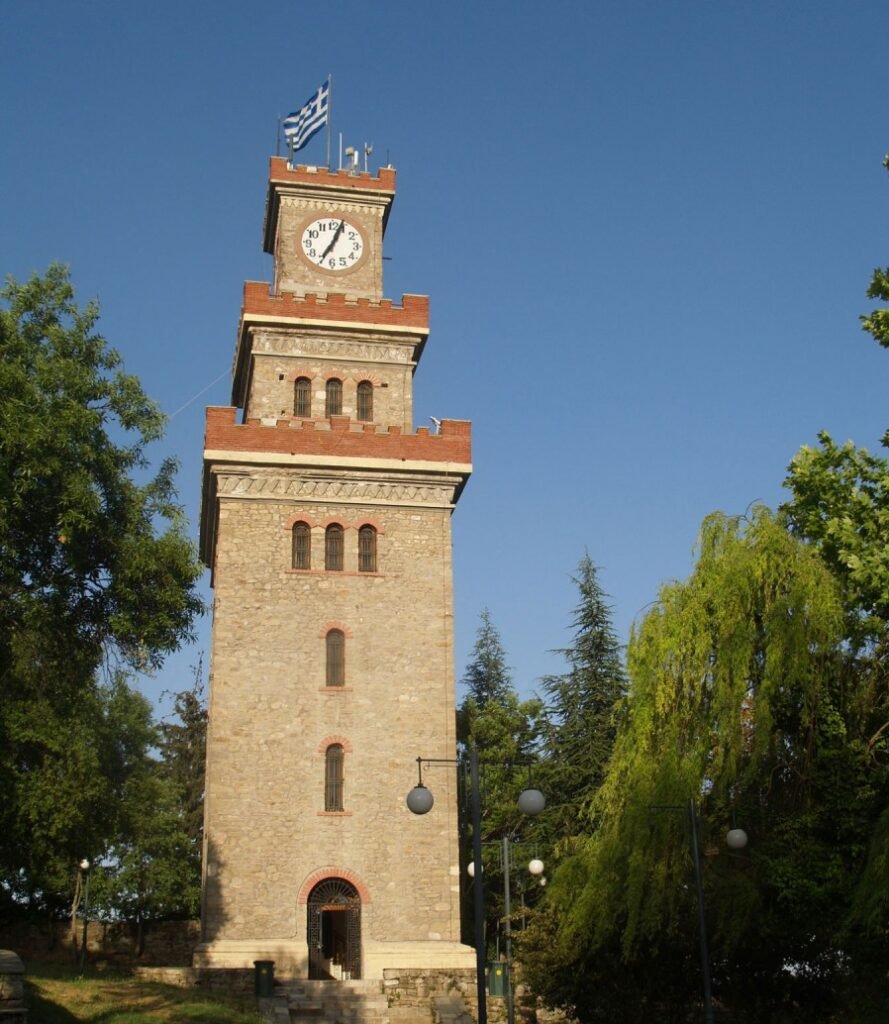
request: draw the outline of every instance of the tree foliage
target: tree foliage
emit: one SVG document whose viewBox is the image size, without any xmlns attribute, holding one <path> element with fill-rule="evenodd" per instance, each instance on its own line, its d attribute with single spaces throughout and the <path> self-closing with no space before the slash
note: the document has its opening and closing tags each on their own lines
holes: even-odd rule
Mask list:
<svg viewBox="0 0 889 1024">
<path fill-rule="evenodd" d="M 696 565 L 689 581 L 663 586 L 658 602 L 632 634 L 628 654 L 630 684 L 608 773 L 591 806 L 585 841 L 560 867 L 549 890 L 549 909 L 537 922 L 537 948 L 558 921 L 553 958 L 564 966 L 550 977 L 529 963 L 532 982 L 549 1000 L 574 1005 L 581 1020 L 609 1019 L 611 982 L 624 978 L 623 1019 L 681 1019 L 699 992 L 690 851 L 684 807 L 690 798 L 699 801 L 705 849 L 705 902 L 709 912 L 715 991 L 719 998 L 745 1011 L 749 1020 L 777 1020 L 784 1006 L 794 1005 L 806 1020 L 827 1019 L 829 995 L 885 977 L 873 971 L 874 942 L 854 910 L 868 867 L 868 844 L 889 796 L 886 773 L 868 754 L 864 688 L 847 656 L 842 592 L 815 549 L 791 535 L 782 519 L 758 507 L 748 521 L 714 514 L 702 526 Z M 750 833 L 750 848 L 742 856 L 727 854 L 720 837 L 735 819 Z M 639 985 L 643 966 L 654 983 Z"/>
<path fill-rule="evenodd" d="M 457 739 L 463 751 L 473 747 L 479 754 L 482 796 L 482 836 L 488 918 L 487 932 L 490 938 L 498 933 L 503 913 L 503 877 L 497 841 L 506 837 L 513 841 L 520 839 L 528 823 L 517 807 L 517 797 L 527 784 L 528 767 L 536 758 L 540 723 L 541 705 L 537 699 L 522 701 L 514 689 L 501 639 L 488 611 L 483 610 L 470 664 L 462 678 L 468 692 L 457 711 Z M 464 808 L 461 824 L 461 865 L 464 882 L 463 931 L 468 941 L 472 931 L 465 869 L 472 860 L 472 838 L 469 818 Z"/>
<path fill-rule="evenodd" d="M 625 691 L 625 677 L 620 644 L 613 628 L 607 596 L 599 584 L 597 567 L 586 553 L 572 578 L 578 589 L 579 599 L 572 622 L 574 634 L 571 646 L 558 651 L 569 664 L 565 674 L 546 676 L 542 681 L 545 698 L 545 721 L 542 764 L 540 778 L 547 795 L 547 810 L 542 824 L 551 841 L 576 834 L 582 809 L 601 785 L 615 737 L 617 704 Z"/>
<path fill-rule="evenodd" d="M 0 295 L 0 487 L 0 792 L 0 878 L 7 891 L 54 908 L 70 884 L 70 868 L 84 856 L 96 856 L 116 831 L 117 802 L 144 748 L 148 726 L 145 709 L 114 666 L 152 668 L 189 636 L 201 606 L 195 585 L 202 570 L 175 497 L 173 461 L 164 461 L 155 476 L 149 474 L 146 447 L 162 434 L 163 416 L 96 329 L 98 311 L 94 302 L 79 309 L 65 268 L 52 265 L 46 275 L 21 284 L 10 279 Z"/>
<path fill-rule="evenodd" d="M 883 347 L 889 347 L 889 309 L 881 308 L 861 316 L 862 328 L 873 336 L 876 341 Z M 876 299 L 889 302 L 889 267 L 875 269 L 867 293 L 869 298 Z M 889 172 L 889 154 L 884 158 L 883 165 Z"/>
<path fill-rule="evenodd" d="M 140 926 L 153 919 L 187 919 L 199 916 L 204 774 L 207 717 L 198 665 L 193 686 L 174 695 L 174 713 L 153 728 L 153 744 L 157 757 L 146 747 L 136 770 L 129 777 L 121 799 L 118 835 L 104 854 L 102 868 L 95 872 L 95 903 L 111 916 L 119 916 Z"/>
</svg>

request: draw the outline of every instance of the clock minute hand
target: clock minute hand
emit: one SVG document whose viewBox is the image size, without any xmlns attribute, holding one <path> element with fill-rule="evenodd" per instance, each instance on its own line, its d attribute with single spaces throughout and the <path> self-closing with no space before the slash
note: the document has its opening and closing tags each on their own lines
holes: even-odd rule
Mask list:
<svg viewBox="0 0 889 1024">
<path fill-rule="evenodd" d="M 343 232 L 345 225 L 345 221 L 341 220 L 340 224 L 335 233 L 331 241 L 320 257 L 320 261 L 324 260 L 334 247 L 338 239 Z"/>
</svg>

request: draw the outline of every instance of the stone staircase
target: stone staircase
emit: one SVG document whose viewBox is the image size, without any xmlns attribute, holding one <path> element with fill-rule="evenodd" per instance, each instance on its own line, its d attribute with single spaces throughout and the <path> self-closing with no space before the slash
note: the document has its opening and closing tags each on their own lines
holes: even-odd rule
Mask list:
<svg viewBox="0 0 889 1024">
<path fill-rule="evenodd" d="M 427 1008 L 400 1006 L 390 1007 L 379 981 L 367 980 L 326 981 L 295 980 L 276 983 L 274 996 L 258 999 L 258 1008 L 269 1024 L 474 1024 L 460 996 L 439 997 L 431 1000 Z"/>
<path fill-rule="evenodd" d="M 260 1011 L 271 1024 L 357 1024 L 391 1024 L 387 997 L 382 993 L 379 981 L 350 980 L 336 981 L 297 980 L 275 985 L 275 996 L 258 999 Z"/>
</svg>

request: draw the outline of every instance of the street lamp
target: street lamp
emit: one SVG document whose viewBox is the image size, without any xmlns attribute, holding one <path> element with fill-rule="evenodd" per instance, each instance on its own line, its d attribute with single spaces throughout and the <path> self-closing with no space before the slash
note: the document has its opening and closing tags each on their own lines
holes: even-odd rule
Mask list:
<svg viewBox="0 0 889 1024">
<path fill-rule="evenodd" d="M 707 935 L 696 807 L 694 799 L 690 797 L 687 807 L 696 886 L 698 913 L 700 950 L 704 996 L 704 1024 L 713 1024 L 714 1019 L 713 1014 L 710 963 Z M 747 833 L 742 829 L 734 827 L 726 834 L 726 843 L 731 850 L 742 850 L 747 844 Z M 683 810 L 682 805 L 651 805 L 648 811 L 663 810 Z"/>
<path fill-rule="evenodd" d="M 474 887 L 474 932 L 476 953 L 478 1024 L 487 1024 L 487 995 L 485 983 L 484 886 L 484 872 L 479 870 Z M 481 806 L 478 752 L 472 747 L 468 754 L 471 795 L 471 816 L 473 835 L 473 864 L 482 865 L 481 852 Z M 457 759 L 445 759 L 417 757 L 418 783 L 407 793 L 406 802 L 409 810 L 416 815 L 423 815 L 431 811 L 434 803 L 433 795 L 423 783 L 422 768 L 424 764 L 461 764 Z M 537 815 L 545 808 L 545 798 L 539 790 L 528 788 L 521 793 L 518 799 L 519 808 L 524 814 Z"/>
<path fill-rule="evenodd" d="M 84 971 L 86 962 L 87 933 L 88 923 L 89 901 L 89 886 L 91 862 L 87 857 L 80 861 L 79 867 L 85 879 L 85 891 L 83 917 L 82 938 L 80 956 L 80 962 L 81 973 Z"/>
</svg>

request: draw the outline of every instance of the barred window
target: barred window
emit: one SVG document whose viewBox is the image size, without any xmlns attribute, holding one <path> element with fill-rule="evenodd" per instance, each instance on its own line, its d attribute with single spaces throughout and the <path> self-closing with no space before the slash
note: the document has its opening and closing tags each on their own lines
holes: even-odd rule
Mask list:
<svg viewBox="0 0 889 1024">
<path fill-rule="evenodd" d="M 357 387 L 357 419 L 360 421 L 373 421 L 373 386 L 371 382 L 366 380 L 360 382 Z"/>
<path fill-rule="evenodd" d="M 307 418 L 311 417 L 311 381 L 305 377 L 300 377 L 295 380 L 294 387 L 294 415 L 298 417 Z"/>
<path fill-rule="evenodd" d="M 326 634 L 326 687 L 341 687 L 345 685 L 345 635 L 341 630 L 333 629 Z"/>
<path fill-rule="evenodd" d="M 326 387 L 325 416 L 328 417 L 342 414 L 342 382 L 335 378 L 327 381 Z"/>
<path fill-rule="evenodd" d="M 364 525 L 359 529 L 358 540 L 358 566 L 360 572 L 377 572 L 377 531 L 372 525 Z"/>
<path fill-rule="evenodd" d="M 304 522 L 296 522 L 292 529 L 292 569 L 311 569 L 311 531 L 309 525 Z"/>
<path fill-rule="evenodd" d="M 327 747 L 325 757 L 325 794 L 324 807 L 325 811 L 343 811 L 344 765 L 344 747 L 340 744 L 333 744 Z"/>
<path fill-rule="evenodd" d="M 325 570 L 341 571 L 343 567 L 343 553 L 344 545 L 343 528 L 337 524 L 332 524 L 325 530 Z"/>
</svg>

